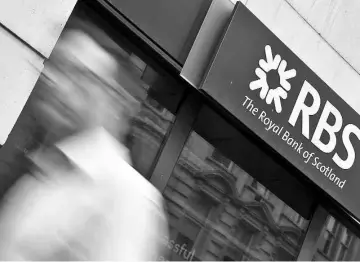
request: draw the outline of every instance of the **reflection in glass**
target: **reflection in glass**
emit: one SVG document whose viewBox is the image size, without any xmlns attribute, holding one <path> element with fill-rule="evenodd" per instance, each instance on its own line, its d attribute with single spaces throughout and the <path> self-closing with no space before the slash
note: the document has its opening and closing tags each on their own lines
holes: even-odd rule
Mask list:
<svg viewBox="0 0 360 262">
<path fill-rule="evenodd" d="M 169 254 L 167 260 L 187 261 L 191 260 L 212 261 L 296 260 L 308 223 L 308 222 L 238 166 L 222 154 L 196 133 L 192 132 L 185 146 L 164 192 L 164 196 L 166 200 L 170 227 L 170 238 L 173 244 L 183 248 L 182 254 L 168 245 Z M 189 257 L 182 256 L 184 253 L 193 255 Z"/>
<path fill-rule="evenodd" d="M 358 237 L 357 237 L 333 217 L 329 215 L 323 229 L 317 245 L 317 250 L 314 256 L 313 261 L 360 261 L 360 242 Z"/>
</svg>

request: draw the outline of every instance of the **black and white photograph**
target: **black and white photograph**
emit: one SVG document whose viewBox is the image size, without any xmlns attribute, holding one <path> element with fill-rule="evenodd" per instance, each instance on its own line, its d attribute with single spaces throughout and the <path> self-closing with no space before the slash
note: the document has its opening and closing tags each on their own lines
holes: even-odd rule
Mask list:
<svg viewBox="0 0 360 262">
<path fill-rule="evenodd" d="M 8 0 L 0 2 L 0 261 L 360 261 L 360 0 Z"/>
</svg>

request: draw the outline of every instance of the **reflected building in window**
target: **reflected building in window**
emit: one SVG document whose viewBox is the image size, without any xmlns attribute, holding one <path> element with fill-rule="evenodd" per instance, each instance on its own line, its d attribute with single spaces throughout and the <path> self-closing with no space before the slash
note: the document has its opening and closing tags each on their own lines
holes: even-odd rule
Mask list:
<svg viewBox="0 0 360 262">
<path fill-rule="evenodd" d="M 313 261 L 360 261 L 360 242 L 358 237 L 357 237 L 344 226 L 340 223 L 333 217 L 329 215 L 326 223 L 323 229 L 322 228 L 322 233 L 318 242 L 316 254 L 314 256 Z"/>
<path fill-rule="evenodd" d="M 181 246 L 177 239 L 186 237 L 186 247 L 195 253 L 194 259 L 209 261 L 219 260 L 223 261 L 270 260 L 296 260 L 308 223 L 304 219 L 238 166 L 225 157 L 197 134 L 193 132 L 184 148 L 167 186 L 164 193 L 167 203 L 169 217 L 171 238 Z M 187 260 L 175 253 L 170 252 L 169 260 Z"/>
</svg>

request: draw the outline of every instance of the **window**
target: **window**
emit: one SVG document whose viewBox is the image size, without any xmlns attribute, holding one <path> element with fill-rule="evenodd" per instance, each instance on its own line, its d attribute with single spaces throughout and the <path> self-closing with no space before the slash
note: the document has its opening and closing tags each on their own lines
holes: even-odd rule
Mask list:
<svg viewBox="0 0 360 262">
<path fill-rule="evenodd" d="M 318 258 L 334 261 L 358 261 L 360 257 L 360 252 L 359 248 L 360 244 L 359 238 L 354 235 L 351 231 L 340 223 L 333 217 L 329 215 L 329 216 L 323 230 L 323 236 L 319 240 L 317 246 L 317 253 L 315 254 L 313 259 Z"/>
<path fill-rule="evenodd" d="M 337 229 L 338 223 L 332 216 L 330 216 L 327 223 L 326 230 L 332 233 L 333 234 L 335 234 Z"/>
<path fill-rule="evenodd" d="M 247 226 L 243 224 L 242 223 L 238 231 L 237 236 L 238 240 L 246 247 L 249 247 L 251 244 L 255 232 Z"/>
<path fill-rule="evenodd" d="M 348 232 L 347 228 L 343 228 L 340 243 L 337 254 L 337 256 L 336 260 L 341 261 L 345 260 L 346 255 L 348 250 L 349 249 L 352 238 L 352 234 Z"/>
<path fill-rule="evenodd" d="M 190 236 L 190 231 L 184 222 L 190 218 L 201 226 L 200 232 L 191 239 L 195 253 L 194 257 L 200 260 L 213 261 L 219 260 L 240 261 L 248 259 L 252 261 L 273 260 L 296 258 L 302 242 L 303 236 L 302 231 L 295 225 L 287 223 L 282 224 L 277 218 L 278 214 L 273 211 L 282 209 L 286 204 L 279 199 L 264 186 L 248 176 L 244 176 L 242 172 L 231 172 L 235 169 L 242 169 L 236 163 L 222 155 L 207 141 L 194 131 L 189 137 L 177 162 L 164 192 L 169 214 L 168 218 L 171 225 L 174 229 L 172 233 Z M 274 199 L 275 208 L 273 210 L 267 205 L 253 199 L 254 191 L 261 197 Z M 298 242 L 290 242 L 283 230 L 290 230 L 297 233 Z M 279 246 L 291 253 L 286 256 L 276 251 Z M 263 236 L 259 227 L 269 228 Z M 231 170 L 222 168 L 231 164 L 234 166 Z M 269 250 L 265 251 L 262 247 L 268 243 Z M 254 180 L 252 188 L 245 185 Z M 198 218 L 207 217 L 205 221 Z"/>
<path fill-rule="evenodd" d="M 345 246 L 349 246 L 351 242 L 352 238 L 352 234 L 348 232 L 347 228 L 343 228 L 342 238 L 341 239 L 341 243 L 345 245 Z"/>
<path fill-rule="evenodd" d="M 345 259 L 345 257 L 347 249 L 344 245 L 341 244 L 339 248 L 338 255 L 337 254 L 337 259 L 335 260 L 340 261 L 346 260 Z"/>
<path fill-rule="evenodd" d="M 210 198 L 209 196 L 202 192 L 195 192 L 190 198 L 190 203 L 189 207 L 192 208 L 190 212 L 194 215 L 192 216 L 196 216 L 202 221 L 206 221 L 210 215 L 211 211 L 216 205 L 215 201 Z"/>
<path fill-rule="evenodd" d="M 271 192 L 267 189 L 261 184 L 254 179 L 251 184 L 251 185 L 262 198 L 263 196 L 263 198 L 268 200 L 270 198 Z"/>
<path fill-rule="evenodd" d="M 259 183 L 257 183 L 257 187 L 258 193 L 266 199 L 268 199 L 270 195 L 270 191 L 264 187 L 264 186 Z"/>
<path fill-rule="evenodd" d="M 323 252 L 328 256 L 330 255 L 330 251 L 335 238 L 336 230 L 337 232 L 338 223 L 331 215 L 328 219 L 326 226 L 325 239 L 325 243 L 323 248 Z"/>
<path fill-rule="evenodd" d="M 323 252 L 327 255 L 329 255 L 329 251 L 332 243 L 334 239 L 333 235 L 328 232 L 330 231 L 326 231 L 325 234 L 325 243 L 323 248 Z"/>
<path fill-rule="evenodd" d="M 292 209 L 290 207 L 286 206 L 285 205 L 283 212 L 284 215 L 293 223 L 301 228 L 303 224 L 304 220 L 301 216 Z"/>
<path fill-rule="evenodd" d="M 232 161 L 227 158 L 219 151 L 215 149 L 213 152 L 211 157 L 217 162 L 227 169 L 231 169 L 232 165 Z"/>
</svg>

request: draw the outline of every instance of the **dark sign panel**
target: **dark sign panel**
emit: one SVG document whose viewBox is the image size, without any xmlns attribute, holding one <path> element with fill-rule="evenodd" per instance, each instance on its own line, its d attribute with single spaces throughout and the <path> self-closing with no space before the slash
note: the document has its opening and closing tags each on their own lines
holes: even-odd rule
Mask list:
<svg viewBox="0 0 360 262">
<path fill-rule="evenodd" d="M 143 1 L 145 0 L 110 0 L 109 2 L 148 36 L 179 62 L 183 64 L 189 52 L 210 5 L 212 1 L 206 0 L 183 0 L 179 1 L 159 0 Z"/>
<path fill-rule="evenodd" d="M 330 88 L 242 4 L 238 3 L 231 21 L 203 84 L 202 89 L 220 103 L 247 126 L 306 175 L 314 182 L 360 219 L 360 207 L 357 202 L 360 197 L 360 136 L 360 116 Z"/>
</svg>

